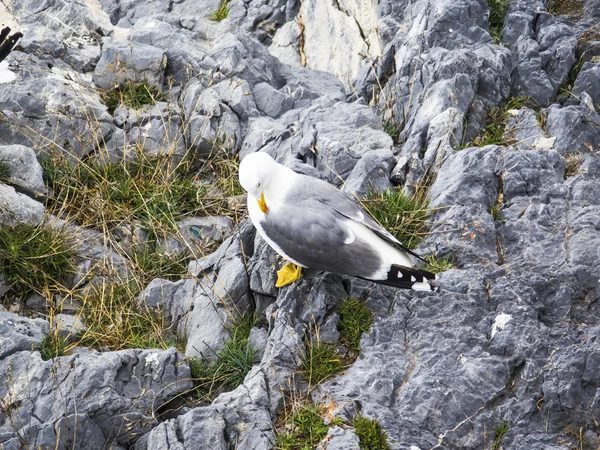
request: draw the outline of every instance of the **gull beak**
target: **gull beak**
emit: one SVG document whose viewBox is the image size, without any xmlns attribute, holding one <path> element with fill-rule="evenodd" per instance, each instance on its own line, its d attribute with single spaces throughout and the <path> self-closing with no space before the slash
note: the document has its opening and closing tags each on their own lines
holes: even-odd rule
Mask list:
<svg viewBox="0 0 600 450">
<path fill-rule="evenodd" d="M 268 212 L 268 208 L 265 201 L 264 194 L 265 193 L 261 193 L 261 196 L 259 200 L 257 200 L 259 205 L 260 210 L 265 214 L 269 213 Z"/>
</svg>

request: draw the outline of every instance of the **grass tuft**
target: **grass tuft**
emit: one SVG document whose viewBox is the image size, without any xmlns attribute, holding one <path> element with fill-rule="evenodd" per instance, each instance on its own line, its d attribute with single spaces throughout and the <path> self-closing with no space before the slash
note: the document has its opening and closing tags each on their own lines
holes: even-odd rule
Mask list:
<svg viewBox="0 0 600 450">
<path fill-rule="evenodd" d="M 426 233 L 426 221 L 430 215 L 428 208 L 428 200 L 424 199 L 422 195 L 416 194 L 408 195 L 403 193 L 400 188 L 396 188 L 385 191 L 381 193 L 373 192 L 369 194 L 366 200 L 363 200 L 363 204 L 372 216 L 377 221 L 409 249 L 415 248 L 419 242 L 423 239 Z"/>
<path fill-rule="evenodd" d="M 302 363 L 302 367 L 307 379 L 311 385 L 315 385 L 341 372 L 344 366 L 340 355 L 334 346 L 311 341 L 307 341 L 306 346 L 306 354 Z"/>
<path fill-rule="evenodd" d="M 50 332 L 39 345 L 38 349 L 39 349 L 42 359 L 46 361 L 52 359 L 65 355 L 68 347 L 67 340 L 55 332 Z"/>
<path fill-rule="evenodd" d="M 221 21 L 227 18 L 229 14 L 230 10 L 230 0 L 220 0 L 219 5 L 217 9 L 210 12 L 209 16 L 209 20 L 214 21 Z"/>
<path fill-rule="evenodd" d="M 317 404 L 302 404 L 297 406 L 287 424 L 278 431 L 275 449 L 280 450 L 310 450 L 316 448 L 319 443 L 327 434 L 329 426 L 324 423 L 321 406 Z"/>
<path fill-rule="evenodd" d="M 490 12 L 488 21 L 490 34 L 496 44 L 500 44 L 501 40 L 501 36 L 504 25 L 505 18 L 509 8 L 509 0 L 488 0 L 488 5 Z"/>
<path fill-rule="evenodd" d="M 82 298 L 82 316 L 87 328 L 80 338 L 79 345 L 83 345 L 101 350 L 110 350 L 114 351 L 129 348 L 158 348 L 165 349 L 173 345 L 173 339 L 165 333 L 166 325 L 164 316 L 149 310 L 137 297 L 142 287 L 136 279 L 130 279 L 117 282 L 103 280 L 91 288 L 87 295 Z"/>
<path fill-rule="evenodd" d="M 384 121 L 382 125 L 384 131 L 392 138 L 394 146 L 399 144 L 400 133 L 402 130 L 402 126 L 393 122 L 393 119 L 388 121 Z"/>
<path fill-rule="evenodd" d="M 0 182 L 3 183 L 10 181 L 11 173 L 11 169 L 9 165 L 4 161 L 0 161 Z"/>
<path fill-rule="evenodd" d="M 340 343 L 348 348 L 349 354 L 354 356 L 354 360 L 360 351 L 360 341 L 363 333 L 368 333 L 373 321 L 373 313 L 368 307 L 364 301 L 351 297 L 341 300 L 338 312 L 340 317 L 337 328 L 340 334 Z"/>
<path fill-rule="evenodd" d="M 187 273 L 187 263 L 189 258 L 185 253 L 173 255 L 166 254 L 157 249 L 155 243 L 146 243 L 146 244 L 135 248 L 132 253 L 130 259 L 133 263 L 135 268 L 141 279 L 141 284 L 146 284 L 155 278 L 161 278 L 173 281 L 180 279 L 183 275 Z"/>
<path fill-rule="evenodd" d="M 33 292 L 42 293 L 47 290 L 57 289 L 66 279 L 74 273 L 74 263 L 75 253 L 65 234 L 61 232 L 57 232 L 44 226 L 21 225 L 13 228 L 4 226 L 0 227 L 0 269 L 11 291 L 17 295 L 24 296 Z"/>
<path fill-rule="evenodd" d="M 113 114 L 116 108 L 121 105 L 134 109 L 139 109 L 145 105 L 150 104 L 154 104 L 164 99 L 157 87 L 149 85 L 147 81 L 137 82 L 128 81 L 124 83 L 108 90 L 101 92 L 100 96 L 101 100 L 107 107 L 110 114 Z"/>
<path fill-rule="evenodd" d="M 505 421 L 496 427 L 492 427 L 495 432 L 495 438 L 492 444 L 491 450 L 497 450 L 501 448 L 501 443 L 504 436 L 510 429 L 507 423 Z"/>
<path fill-rule="evenodd" d="M 423 269 L 435 274 L 437 274 L 451 269 L 456 267 L 453 256 L 440 257 L 433 255 L 424 257 L 429 262 Z"/>
<path fill-rule="evenodd" d="M 509 117 L 508 111 L 515 109 L 519 109 L 525 106 L 536 107 L 531 103 L 531 99 L 527 97 L 513 97 L 501 106 L 492 109 L 488 115 L 487 123 L 481 135 L 474 138 L 468 146 L 504 145 L 511 145 L 515 143 L 511 140 L 506 138 L 505 134 L 507 122 Z"/>
<path fill-rule="evenodd" d="M 387 435 L 377 420 L 371 419 L 362 416 L 358 416 L 353 419 L 351 423 L 355 430 L 355 434 L 359 437 L 359 445 L 361 450 L 387 450 L 391 449 L 389 444 Z"/>
<path fill-rule="evenodd" d="M 252 367 L 256 351 L 248 340 L 251 329 L 258 323 L 258 316 L 254 313 L 239 316 L 226 328 L 230 335 L 223 348 L 216 353 L 216 359 L 211 362 L 197 358 L 191 358 L 189 362 L 192 377 L 195 383 L 197 396 L 202 401 L 211 401 L 221 392 L 234 389 L 241 384 Z"/>
<path fill-rule="evenodd" d="M 53 193 L 48 205 L 51 211 L 66 207 L 73 219 L 81 225 L 109 231 L 120 225 L 137 223 L 151 232 L 151 237 L 161 236 L 176 230 L 176 222 L 189 216 L 232 215 L 225 197 L 240 192 L 236 180 L 237 162 L 220 157 L 205 162 L 197 171 L 190 161 L 185 160 L 174 167 L 172 161 L 165 157 L 150 157 L 138 148 L 134 159 L 128 161 L 106 162 L 99 158 L 80 163 L 75 165 L 64 157 L 46 158 L 41 160 L 47 185 Z M 216 182 L 222 190 L 199 180 L 200 173 L 216 180 L 223 175 L 228 175 L 228 180 Z"/>
</svg>

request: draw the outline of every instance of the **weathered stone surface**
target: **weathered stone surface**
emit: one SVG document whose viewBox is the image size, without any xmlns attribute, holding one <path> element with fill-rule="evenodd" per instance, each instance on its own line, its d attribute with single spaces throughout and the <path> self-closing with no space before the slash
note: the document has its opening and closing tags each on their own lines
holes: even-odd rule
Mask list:
<svg viewBox="0 0 600 450">
<path fill-rule="evenodd" d="M 28 319 L 17 314 L 5 311 L 0 311 L 0 328 L 1 332 L 0 345 L 0 358 L 4 359 L 16 353 L 25 351 L 26 352 L 30 351 L 43 340 L 48 331 L 48 322 L 41 319 Z"/>
<path fill-rule="evenodd" d="M 580 98 L 583 92 L 587 93 L 591 98 L 594 106 L 596 110 L 600 110 L 600 88 L 598 81 L 600 78 L 600 63 L 585 62 L 582 67 L 575 81 L 572 92 L 576 98 Z"/>
<path fill-rule="evenodd" d="M 198 255 L 210 248 L 223 241 L 225 237 L 230 235 L 234 227 L 232 219 L 225 216 L 212 216 L 210 217 L 195 217 L 183 220 L 177 223 L 179 231 L 176 236 L 166 238 L 159 240 L 158 246 L 168 254 L 174 255 L 184 253 L 194 254 Z"/>
<path fill-rule="evenodd" d="M 0 183 L 0 225 L 16 226 L 22 224 L 38 225 L 42 220 L 44 215 L 45 209 L 42 203 L 38 202 L 23 194 L 16 192 L 14 188 Z"/>
<path fill-rule="evenodd" d="M 4 443 L 10 448 L 18 442 L 24 442 L 31 447 L 50 447 L 64 449 L 76 447 L 96 448 L 109 442 L 119 449 L 136 434 L 149 429 L 157 423 L 153 411 L 174 396 L 191 388 L 188 366 L 182 362 L 182 356 L 175 348 L 167 350 L 131 350 L 103 353 L 89 351 L 48 361 L 42 361 L 38 352 L 20 351 L 9 355 L 0 366 L 0 374 L 5 382 L 0 388 L 3 398 L 10 399 L 12 417 L 17 420 L 3 423 L 0 428 Z"/>
<path fill-rule="evenodd" d="M 116 85 L 120 85 L 127 81 L 136 82 L 147 81 L 150 85 L 162 88 L 164 72 L 167 62 L 166 54 L 160 49 L 149 45 L 122 40 L 105 38 L 102 44 L 102 55 L 94 70 L 93 82 L 100 88 L 109 89 Z"/>
<path fill-rule="evenodd" d="M 600 115 L 585 106 L 571 106 L 561 107 L 557 105 L 552 105 L 548 110 L 546 120 L 546 130 L 549 136 L 556 137 L 554 148 L 561 153 L 566 153 L 580 151 L 593 151 L 597 149 L 600 142 L 600 126 L 596 125 L 600 122 Z"/>
<path fill-rule="evenodd" d="M 8 178 L 13 185 L 22 192 L 28 193 L 31 195 L 37 195 L 46 193 L 46 189 L 42 177 L 42 169 L 33 150 L 27 147 L 20 145 L 9 145 L 5 146 L 0 146 L 0 161 L 8 167 L 10 174 Z"/>
</svg>

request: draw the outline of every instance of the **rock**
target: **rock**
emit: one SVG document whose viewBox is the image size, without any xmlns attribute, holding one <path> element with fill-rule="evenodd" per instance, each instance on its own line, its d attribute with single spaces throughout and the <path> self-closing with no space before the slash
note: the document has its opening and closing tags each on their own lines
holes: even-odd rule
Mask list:
<svg viewBox="0 0 600 450">
<path fill-rule="evenodd" d="M 24 224 L 37 225 L 43 220 L 45 209 L 42 203 L 38 202 L 23 194 L 16 192 L 14 188 L 0 183 L 0 224 L 12 227 Z"/>
<path fill-rule="evenodd" d="M 185 355 L 195 357 L 214 358 L 215 352 L 219 350 L 228 336 L 224 326 L 233 319 L 233 314 L 239 314 L 248 311 L 249 303 L 248 283 L 249 279 L 246 270 L 245 249 L 249 250 L 242 244 L 249 239 L 230 236 L 214 254 L 208 256 L 205 261 L 191 264 L 196 278 L 181 280 L 170 297 L 164 297 L 165 310 L 171 317 L 172 327 L 178 331 L 179 335 L 187 337 Z M 247 227 L 242 233 L 248 233 L 252 231 Z"/>
<path fill-rule="evenodd" d="M 42 177 L 42 168 L 36 158 L 35 152 L 30 148 L 20 145 L 9 145 L 7 146 L 0 146 L 0 161 L 6 165 L 10 172 L 9 181 L 20 191 L 30 195 L 38 195 L 47 193 Z"/>
<path fill-rule="evenodd" d="M 80 334 L 84 332 L 88 329 L 80 317 L 68 314 L 57 314 L 54 318 L 54 325 L 59 334 L 59 336 L 67 340 L 72 341 Z"/>
<path fill-rule="evenodd" d="M 0 84 L 0 108 L 7 120 L 0 122 L 0 144 L 21 144 L 35 149 L 37 154 L 48 152 L 52 155 L 59 152 L 71 160 L 76 160 L 92 151 L 100 141 L 107 140 L 113 130 L 112 119 L 105 106 L 101 103 L 97 92 L 91 90 L 91 84 L 82 75 L 69 70 L 54 67 L 50 70 L 32 55 L 20 56 L 22 77 L 18 84 Z M 24 130 L 36 130 L 28 132 Z"/>
<path fill-rule="evenodd" d="M 540 125 L 534 112 L 528 108 L 523 108 L 512 113 L 508 118 L 506 126 L 506 130 L 503 137 L 509 142 L 521 150 L 539 148 L 546 136 Z"/>
<path fill-rule="evenodd" d="M 138 295 L 138 299 L 150 308 L 163 309 L 166 303 L 165 299 L 170 299 L 181 284 L 181 282 L 174 282 L 163 279 L 157 278 L 152 280 L 144 290 Z"/>
<path fill-rule="evenodd" d="M 10 447 L 14 441 L 27 442 L 33 446 L 45 447 L 49 446 L 63 448 L 84 446 L 94 448 L 108 441 L 121 448 L 137 434 L 144 432 L 156 425 L 154 411 L 169 400 L 192 388 L 188 365 L 184 364 L 182 355 L 175 349 L 165 350 L 131 350 L 103 353 L 88 351 L 43 362 L 38 352 L 19 351 L 4 359 L 0 369 L 1 378 L 6 381 L 0 389 L 3 397 L 11 399 L 14 417 L 27 417 L 38 416 L 36 420 L 16 423 L 16 429 L 7 423 L 0 426 L 4 442 Z M 56 409 L 58 402 L 62 407 Z"/>
<path fill-rule="evenodd" d="M 259 83 L 253 88 L 253 93 L 257 108 L 266 115 L 277 119 L 279 116 L 292 108 L 294 104 L 294 100 L 291 96 L 277 90 L 266 83 Z"/>
<path fill-rule="evenodd" d="M 177 222 L 179 232 L 176 236 L 158 240 L 157 245 L 168 254 L 175 255 L 183 253 L 196 254 L 201 253 L 222 242 L 224 238 L 231 234 L 233 227 L 233 223 L 232 219 L 226 216 L 211 216 L 207 217 L 194 217 Z"/>
<path fill-rule="evenodd" d="M 154 428 L 145 436 L 136 443 L 135 450 L 158 450 L 172 447 L 182 449 L 202 449 L 227 450 L 228 446 L 224 436 L 225 421 L 214 409 L 196 408 L 189 412 L 174 419 L 169 420 L 160 424 Z"/>
<path fill-rule="evenodd" d="M 9 357 L 20 352 L 28 352 L 40 344 L 48 332 L 49 327 L 47 321 L 40 319 L 29 319 L 14 313 L 4 311 L 0 311 L 0 327 L 2 339 L 0 337 L 0 359 L 4 360 Z"/>
<path fill-rule="evenodd" d="M 251 90 L 249 84 L 244 80 L 229 79 L 205 89 L 200 81 L 189 83 L 182 93 L 182 101 L 185 114 L 190 123 L 186 136 L 187 141 L 196 149 L 202 153 L 208 154 L 215 149 L 217 145 L 221 145 L 233 152 L 237 152 L 246 129 L 248 118 L 256 113 L 256 106 L 250 94 Z"/>
<path fill-rule="evenodd" d="M 149 45 L 122 40 L 108 38 L 104 38 L 102 45 L 102 55 L 94 70 L 93 82 L 102 89 L 109 89 L 127 82 L 138 82 L 147 81 L 149 85 L 162 88 L 167 59 L 165 53 L 160 49 Z"/>
<path fill-rule="evenodd" d="M 359 450 L 360 448 L 358 436 L 351 430 L 342 428 L 338 426 L 334 426 L 329 429 L 327 435 L 319 445 L 317 449 L 330 450 Z"/>
<path fill-rule="evenodd" d="M 547 109 L 546 126 L 546 130 L 549 136 L 556 137 L 554 148 L 561 153 L 580 151 L 594 151 L 600 141 L 600 127 L 594 124 L 600 123 L 600 115 L 584 106 L 571 106 L 561 107 L 557 105 L 552 105 Z"/>
<path fill-rule="evenodd" d="M 252 346 L 252 347 L 257 353 L 257 359 L 260 361 L 267 345 L 268 333 L 264 328 L 253 327 L 250 332 L 248 339 L 248 341 Z"/>
<path fill-rule="evenodd" d="M 585 91 L 591 98 L 594 106 L 597 110 L 600 110 L 600 88 L 597 82 L 600 76 L 600 63 L 594 63 L 587 61 L 583 65 L 576 79 L 571 93 L 577 98 L 580 98 Z"/>
<path fill-rule="evenodd" d="M 360 159 L 348 177 L 344 186 L 343 190 L 350 193 L 358 198 L 365 198 L 370 192 L 382 192 L 392 187 L 390 180 L 390 174 L 396 163 L 394 156 L 389 150 L 382 150 L 378 151 L 373 151 L 368 153 Z"/>
</svg>

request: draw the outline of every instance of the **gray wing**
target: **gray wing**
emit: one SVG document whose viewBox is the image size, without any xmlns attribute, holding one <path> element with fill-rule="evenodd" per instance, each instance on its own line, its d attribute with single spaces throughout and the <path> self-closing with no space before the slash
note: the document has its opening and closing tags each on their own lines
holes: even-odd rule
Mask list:
<svg viewBox="0 0 600 450">
<path fill-rule="evenodd" d="M 377 223 L 362 207 L 346 194 L 325 181 L 319 179 L 301 175 L 300 181 L 288 195 L 286 199 L 286 203 L 297 205 L 306 208 L 315 208 L 314 202 L 318 202 L 327 207 L 331 208 L 340 214 L 350 219 L 363 224 L 378 234 L 387 241 L 404 247 L 397 239 L 384 228 Z"/>
<path fill-rule="evenodd" d="M 323 270 L 347 275 L 362 276 L 367 278 L 380 269 L 383 262 L 378 254 L 371 248 L 360 240 L 354 240 L 353 234 L 343 223 L 342 217 L 335 211 L 321 204 L 313 205 L 312 209 L 295 204 L 286 204 L 271 208 L 261 225 L 264 233 L 287 255 L 301 264 L 312 269 Z"/>
</svg>

